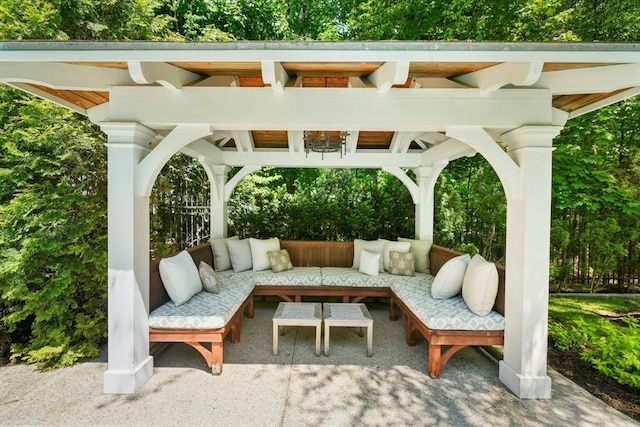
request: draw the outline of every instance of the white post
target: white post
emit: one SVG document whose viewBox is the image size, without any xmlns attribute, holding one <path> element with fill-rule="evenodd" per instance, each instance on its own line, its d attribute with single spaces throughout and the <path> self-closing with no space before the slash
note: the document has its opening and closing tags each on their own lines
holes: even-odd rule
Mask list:
<svg viewBox="0 0 640 427">
<path fill-rule="evenodd" d="M 547 333 L 549 278 L 549 266 L 552 146 L 552 141 L 562 128 L 557 126 L 526 126 L 512 131 L 502 136 L 502 140 L 508 147 L 508 153 L 519 166 L 520 174 L 520 197 L 511 197 L 507 191 L 507 240 L 505 317 L 506 321 L 504 351 L 504 359 L 500 363 L 499 376 L 501 381 L 521 398 L 551 398 L 551 380 L 547 374 Z"/>
<path fill-rule="evenodd" d="M 415 168 L 416 183 L 418 187 L 419 200 L 415 204 L 415 239 L 428 240 L 433 241 L 434 223 L 434 207 L 435 199 L 434 197 L 435 185 L 440 174 L 447 165 L 449 161 L 443 160 L 429 167 L 423 167 Z"/>
<path fill-rule="evenodd" d="M 139 163 L 149 151 L 149 144 L 155 136 L 154 132 L 136 123 L 101 123 L 101 128 L 108 136 L 108 361 L 108 368 L 104 375 L 104 393 L 134 393 L 153 373 L 153 360 L 149 353 L 148 322 L 149 294 L 149 198 L 136 194 L 136 185 Z"/>
<path fill-rule="evenodd" d="M 210 183 L 210 238 L 219 238 L 227 236 L 227 223 L 228 216 L 227 201 L 225 197 L 225 187 L 230 167 L 223 165 L 214 164 L 206 160 L 199 160 L 204 168 L 208 176 Z"/>
</svg>

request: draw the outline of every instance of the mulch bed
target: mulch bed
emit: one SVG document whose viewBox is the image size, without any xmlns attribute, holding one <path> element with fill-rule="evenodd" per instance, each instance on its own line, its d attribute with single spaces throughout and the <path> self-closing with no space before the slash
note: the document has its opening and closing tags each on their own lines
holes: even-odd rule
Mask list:
<svg viewBox="0 0 640 427">
<path fill-rule="evenodd" d="M 572 352 L 563 352 L 554 348 L 550 341 L 548 352 L 548 361 L 549 365 L 566 377 L 593 395 L 617 410 L 640 422 L 640 389 L 625 385 L 621 385 L 615 380 L 600 373 L 588 363 L 581 360 L 579 354 Z"/>
</svg>

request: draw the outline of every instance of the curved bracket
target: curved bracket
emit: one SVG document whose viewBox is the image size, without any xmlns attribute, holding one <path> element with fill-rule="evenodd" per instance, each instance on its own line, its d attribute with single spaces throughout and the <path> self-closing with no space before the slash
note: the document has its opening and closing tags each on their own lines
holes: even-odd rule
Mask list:
<svg viewBox="0 0 640 427">
<path fill-rule="evenodd" d="M 151 63 L 136 61 L 128 61 L 129 74 L 134 81 L 139 84 L 152 84 L 157 82 L 167 89 L 174 90 L 179 90 L 186 84 L 194 81 L 200 78 L 200 75 L 193 73 L 166 63 Z"/>
<path fill-rule="evenodd" d="M 263 166 L 253 165 L 245 166 L 239 171 L 226 183 L 225 188 L 225 192 L 224 197 L 225 201 L 229 201 L 232 193 L 241 180 L 248 175 L 261 169 Z"/>
<path fill-rule="evenodd" d="M 509 63 L 503 63 L 457 77 L 456 80 L 479 88 L 482 92 L 493 92 L 508 84 L 512 84 L 516 86 L 530 86 L 536 83 L 541 78 L 544 62 L 513 62 Z"/>
<path fill-rule="evenodd" d="M 460 141 L 472 147 L 484 157 L 491 165 L 496 172 L 503 186 L 508 200 L 519 199 L 521 196 L 520 173 L 520 168 L 515 162 L 489 134 L 482 127 L 475 127 L 455 126 L 447 128 L 447 135 Z"/>
<path fill-rule="evenodd" d="M 161 169 L 168 160 L 185 146 L 195 140 L 211 134 L 211 130 L 209 125 L 178 125 L 139 163 L 137 181 L 137 194 L 145 196 L 150 196 L 155 181 Z"/>
<path fill-rule="evenodd" d="M 419 198 L 420 198 L 418 185 L 399 167 L 383 167 L 382 170 L 386 172 L 391 174 L 399 179 L 405 186 L 408 190 L 412 198 L 414 204 L 419 203 Z"/>
</svg>

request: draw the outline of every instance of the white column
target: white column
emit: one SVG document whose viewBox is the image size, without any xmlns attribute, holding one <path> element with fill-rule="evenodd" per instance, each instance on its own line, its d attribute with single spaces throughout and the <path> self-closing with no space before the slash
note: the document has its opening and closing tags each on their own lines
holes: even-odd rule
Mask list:
<svg viewBox="0 0 640 427">
<path fill-rule="evenodd" d="M 108 368 L 104 375 L 104 393 L 134 393 L 153 373 L 153 360 L 149 353 L 148 322 L 149 292 L 149 198 L 135 193 L 139 162 L 149 151 L 149 144 L 155 136 L 154 132 L 136 123 L 101 123 L 101 128 L 108 136 L 108 361 Z"/>
<path fill-rule="evenodd" d="M 415 202 L 415 239 L 428 240 L 433 241 L 434 223 L 434 204 L 435 200 L 434 195 L 435 189 L 435 185 L 440 174 L 447 165 L 449 161 L 443 160 L 429 167 L 423 167 L 415 168 L 416 183 L 418 187 L 418 201 Z"/>
<path fill-rule="evenodd" d="M 507 195 L 507 236 L 505 322 L 504 360 L 500 362 L 499 379 L 521 398 L 551 398 L 551 381 L 547 373 L 547 328 L 548 310 L 551 184 L 552 141 L 562 128 L 555 126 L 525 126 L 503 135 L 502 140 L 508 147 L 508 153 L 519 166 L 521 191 L 518 198 Z"/>
<path fill-rule="evenodd" d="M 223 165 L 214 164 L 206 160 L 199 160 L 204 168 L 208 176 L 210 183 L 210 238 L 219 238 L 227 236 L 228 215 L 227 202 L 225 195 L 225 187 L 230 167 Z"/>
</svg>

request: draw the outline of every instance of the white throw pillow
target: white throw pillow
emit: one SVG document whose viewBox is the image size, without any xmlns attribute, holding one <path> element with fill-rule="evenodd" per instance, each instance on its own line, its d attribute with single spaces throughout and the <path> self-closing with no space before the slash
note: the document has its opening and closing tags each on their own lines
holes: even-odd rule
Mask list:
<svg viewBox="0 0 640 427">
<path fill-rule="evenodd" d="M 411 243 L 409 242 L 400 242 L 386 241 L 383 252 L 383 263 L 385 271 L 389 271 L 390 267 L 390 252 L 394 251 L 395 252 L 406 253 L 410 253 Z M 414 258 L 415 261 L 415 255 Z"/>
<path fill-rule="evenodd" d="M 384 246 L 387 241 L 380 239 L 373 241 L 369 241 L 358 239 L 354 239 L 354 256 L 353 269 L 359 269 L 360 265 L 360 259 L 362 250 L 365 250 L 371 253 L 381 255 L 379 262 L 379 272 L 384 272 L 383 256 Z"/>
<path fill-rule="evenodd" d="M 381 255 L 372 253 L 366 250 L 361 250 L 360 255 L 359 272 L 372 276 L 378 276 L 379 272 L 379 266 Z"/>
<path fill-rule="evenodd" d="M 170 298 L 176 306 L 180 305 L 186 302 L 194 295 L 202 291 L 202 285 L 198 271 L 194 261 L 190 254 L 185 250 L 174 256 L 161 259 L 159 265 L 159 272 L 165 288 Z"/>
<path fill-rule="evenodd" d="M 433 299 L 447 299 L 459 294 L 462 288 L 465 275 L 470 258 L 469 254 L 463 254 L 447 261 L 440 269 L 436 275 L 433 282 L 431 291 Z"/>
<path fill-rule="evenodd" d="M 220 290 L 220 286 L 217 275 L 213 268 L 210 265 L 203 261 L 201 261 L 198 270 L 202 285 L 205 290 L 209 292 L 218 294 Z"/>
<path fill-rule="evenodd" d="M 462 295 L 465 302 L 471 311 L 479 316 L 487 316 L 492 310 L 497 296 L 499 276 L 495 264 L 487 261 L 481 255 L 475 255 L 471 260 L 468 266 L 464 279 L 462 290 Z"/>
<path fill-rule="evenodd" d="M 271 268 L 271 263 L 267 252 L 280 250 L 280 242 L 278 238 L 272 238 L 263 240 L 252 238 L 249 239 L 250 244 L 253 268 L 253 271 L 259 271 L 269 269 Z"/>
<path fill-rule="evenodd" d="M 227 270 L 232 268 L 229 252 L 227 244 L 227 240 L 239 240 L 238 236 L 235 236 L 227 238 L 217 238 L 211 239 L 210 244 L 211 244 L 214 260 L 214 267 L 216 271 L 222 271 Z"/>
<path fill-rule="evenodd" d="M 249 239 L 243 239 L 241 240 L 227 240 L 227 244 L 229 251 L 230 258 L 232 266 L 234 272 L 239 272 L 252 269 L 252 257 Z"/>
<path fill-rule="evenodd" d="M 429 273 L 430 264 L 429 255 L 431 248 L 432 244 L 432 240 L 417 240 L 398 237 L 398 242 L 407 242 L 411 243 L 411 247 L 410 251 L 414 256 L 415 264 L 415 268 L 417 272 L 425 273 Z"/>
</svg>

